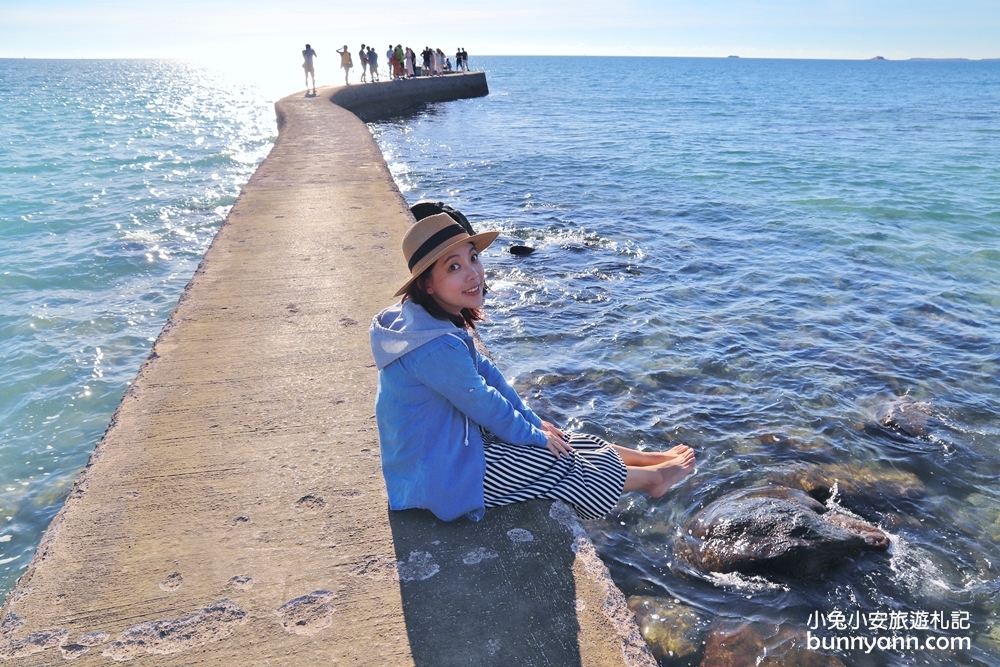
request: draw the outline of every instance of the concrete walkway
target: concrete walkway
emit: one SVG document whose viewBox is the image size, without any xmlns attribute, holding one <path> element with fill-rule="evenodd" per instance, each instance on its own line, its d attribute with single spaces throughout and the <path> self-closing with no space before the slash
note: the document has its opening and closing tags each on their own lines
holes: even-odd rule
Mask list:
<svg viewBox="0 0 1000 667">
<path fill-rule="evenodd" d="M 290 96 L 276 104 L 282 125 L 278 141 L 239 197 L 88 464 L 2 612 L 0 658 L 23 664 L 99 664 L 136 659 L 138 664 L 273 665 L 654 665 L 622 598 L 575 519 L 563 506 L 539 502 L 491 511 L 483 522 L 442 524 L 425 512 L 388 513 L 380 470 L 373 407 L 377 375 L 369 351 L 367 324 L 406 277 L 398 246 L 411 217 L 364 122 L 329 99 L 372 108 L 366 95 L 394 97 L 387 87 L 407 85 L 411 103 L 440 97 L 441 88 L 468 86 L 477 74 L 321 90 L 317 97 Z"/>
</svg>

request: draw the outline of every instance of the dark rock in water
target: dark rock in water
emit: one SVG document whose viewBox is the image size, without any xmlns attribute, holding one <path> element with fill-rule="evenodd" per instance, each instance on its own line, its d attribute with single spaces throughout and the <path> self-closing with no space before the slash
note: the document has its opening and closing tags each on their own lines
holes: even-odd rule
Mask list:
<svg viewBox="0 0 1000 667">
<path fill-rule="evenodd" d="M 930 423 L 931 406 L 923 402 L 919 402 L 908 396 L 901 396 L 879 406 L 876 411 L 876 421 L 883 427 L 904 433 L 912 437 L 918 437 L 928 434 Z"/>
<path fill-rule="evenodd" d="M 802 576 L 820 573 L 838 564 L 850 556 L 866 550 L 885 551 L 889 545 L 888 537 L 876 527 L 844 514 L 832 511 L 803 491 L 784 487 L 758 487 L 738 491 L 722 497 L 694 515 L 688 523 L 686 534 L 677 549 L 678 555 L 702 572 L 761 574 Z"/>
<path fill-rule="evenodd" d="M 526 256 L 531 254 L 535 252 L 534 248 L 522 245 L 511 245 L 508 249 L 511 254 L 517 256 Z"/>
<path fill-rule="evenodd" d="M 704 658 L 700 667 L 844 667 L 843 662 L 836 657 L 810 650 L 806 645 L 805 636 L 785 625 L 777 626 L 729 621 L 721 623 L 714 627 L 706 643 Z"/>
<path fill-rule="evenodd" d="M 868 548 L 875 550 L 887 550 L 891 541 L 881 529 L 858 518 L 839 512 L 831 511 L 824 514 L 822 518 L 827 522 L 859 536 L 864 540 Z"/>
<path fill-rule="evenodd" d="M 629 609 L 634 613 L 644 639 L 656 658 L 660 660 L 685 660 L 697 655 L 701 651 L 708 625 L 699 614 L 687 607 L 665 598 L 637 596 L 629 598 L 628 603 Z"/>
</svg>

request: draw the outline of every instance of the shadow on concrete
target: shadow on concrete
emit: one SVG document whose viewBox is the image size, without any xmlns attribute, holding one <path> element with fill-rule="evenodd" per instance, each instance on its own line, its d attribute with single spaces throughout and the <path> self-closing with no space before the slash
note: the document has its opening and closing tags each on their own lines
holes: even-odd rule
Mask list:
<svg viewBox="0 0 1000 667">
<path fill-rule="evenodd" d="M 572 568 L 575 555 L 570 546 L 573 540 L 569 530 L 549 517 L 550 501 L 532 501 L 489 510 L 482 521 L 476 524 L 464 519 L 446 524 L 424 510 L 389 511 L 389 518 L 399 567 L 401 596 L 408 637 L 415 664 L 420 667 L 445 667 L 453 665 L 509 666 L 513 665 L 581 665 L 575 582 Z"/>
</svg>

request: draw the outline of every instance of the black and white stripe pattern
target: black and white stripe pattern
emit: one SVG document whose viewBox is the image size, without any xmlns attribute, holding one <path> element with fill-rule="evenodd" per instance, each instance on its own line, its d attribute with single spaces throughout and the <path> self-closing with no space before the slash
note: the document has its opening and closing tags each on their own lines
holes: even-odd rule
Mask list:
<svg viewBox="0 0 1000 667">
<path fill-rule="evenodd" d="M 594 519 L 602 517 L 615 507 L 622 493 L 627 473 L 626 467 L 619 455 L 609 443 L 595 436 L 585 434 L 569 433 L 569 444 L 575 451 L 569 456 L 555 457 L 547 448 L 512 445 L 499 440 L 491 433 L 483 431 L 486 466 L 484 490 L 486 508 L 534 499 L 562 500 L 573 508 L 582 519 Z"/>
</svg>

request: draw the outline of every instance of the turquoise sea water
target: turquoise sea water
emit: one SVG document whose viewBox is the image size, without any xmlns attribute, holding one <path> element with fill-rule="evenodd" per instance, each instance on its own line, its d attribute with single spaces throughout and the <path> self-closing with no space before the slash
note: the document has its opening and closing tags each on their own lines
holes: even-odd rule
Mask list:
<svg viewBox="0 0 1000 667">
<path fill-rule="evenodd" d="M 272 145 L 276 134 L 274 110 L 252 86 L 237 84 L 186 64 L 156 61 L 56 61 L 0 60 L 0 463 L 0 591 L 9 589 L 26 565 L 93 448 L 241 188 Z"/>
<path fill-rule="evenodd" d="M 732 616 L 803 630 L 813 611 L 968 613 L 971 650 L 841 654 L 846 665 L 1000 665 L 1000 565 L 1000 391 L 1000 63 L 472 57 L 472 65 L 488 70 L 490 96 L 427 107 L 411 117 L 370 125 L 407 200 L 443 199 L 467 213 L 475 225 L 504 232 L 486 257 L 493 292 L 484 336 L 500 364 L 536 409 L 550 418 L 631 446 L 661 449 L 680 439 L 699 450 L 699 473 L 659 501 L 628 494 L 611 517 L 587 526 L 623 592 L 680 601 L 710 623 Z M 0 572 L 0 589 L 12 586 L 91 451 L 232 202 L 275 138 L 274 108 L 256 89 L 187 65 L 152 61 L 0 61 Z M 838 471 L 922 485 L 924 493 L 872 499 L 857 510 L 894 536 L 889 556 L 866 556 L 811 582 L 698 575 L 677 562 L 671 546 L 690 514 L 725 491 L 754 485 L 804 463 Z M 878 406 L 905 395 L 929 410 L 929 432 L 915 438 L 877 426 Z M 504 250 L 515 241 L 538 249 L 531 257 L 515 258 Z"/>
<path fill-rule="evenodd" d="M 588 527 L 624 594 L 660 597 L 698 612 L 704 624 L 737 617 L 803 632 L 812 613 L 942 615 L 967 620 L 970 628 L 939 633 L 973 638 L 972 649 L 840 653 L 846 665 L 999 665 L 1000 547 L 1000 242 L 1000 62 L 848 62 L 674 59 L 483 58 L 476 62 L 488 71 L 491 96 L 430 107 L 413 118 L 375 126 L 376 136 L 407 200 L 442 199 L 461 209 L 478 228 L 499 228 L 504 235 L 486 257 L 493 294 L 484 337 L 501 365 L 536 408 L 557 421 L 631 446 L 660 449 L 679 439 L 698 449 L 699 473 L 659 501 L 631 493 L 613 515 Z M 893 537 L 891 554 L 864 556 L 821 578 L 803 582 L 735 576 L 706 578 L 680 563 L 671 548 L 693 512 L 728 491 L 762 483 L 808 464 L 835 480 L 874 479 L 870 493 L 850 507 Z M 877 425 L 879 407 L 908 396 L 927 412 L 928 432 L 915 438 Z M 504 249 L 515 241 L 538 249 L 530 258 L 513 257 Z"/>
</svg>

